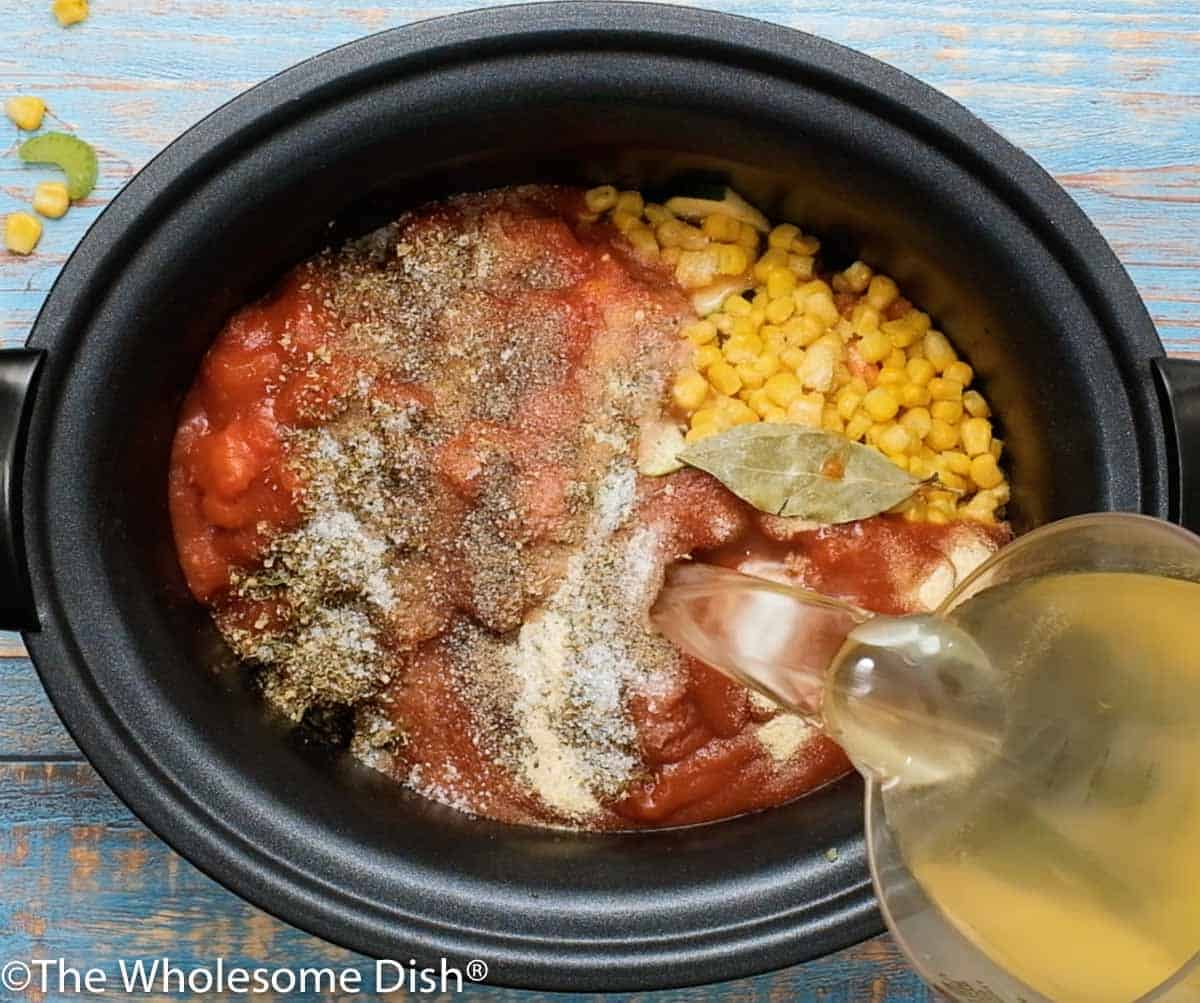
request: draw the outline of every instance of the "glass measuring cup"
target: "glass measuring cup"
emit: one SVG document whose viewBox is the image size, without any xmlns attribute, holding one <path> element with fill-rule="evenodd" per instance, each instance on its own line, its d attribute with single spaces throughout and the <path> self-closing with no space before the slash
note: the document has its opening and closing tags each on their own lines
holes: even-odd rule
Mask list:
<svg viewBox="0 0 1200 1003">
<path fill-rule="evenodd" d="M 925 979 L 952 999 L 1002 1001 L 1200 1001 L 1200 903 L 1200 838 L 1178 846 L 1200 827 L 1200 750 L 1200 661 L 1182 634 L 1200 580 L 1200 539 L 1177 527 L 1138 515 L 1105 514 L 1063 520 L 1018 539 L 957 585 L 931 617 L 882 618 L 831 599 L 720 569 L 685 565 L 674 571 L 654 612 L 655 623 L 682 648 L 822 726 L 842 743 L 866 780 L 866 825 L 872 875 L 884 916 L 898 942 Z M 1139 597 L 1152 584 L 1169 598 L 1161 615 Z M 1037 658 L 1014 655 L 1028 638 Z M 968 685 L 947 704 L 944 689 Z M 892 672 L 863 671 L 873 659 Z M 1080 648 L 1100 637 L 1107 648 Z M 1136 854 L 1122 852 L 1144 836 Z M 954 667 L 944 679 L 931 669 Z"/>
</svg>

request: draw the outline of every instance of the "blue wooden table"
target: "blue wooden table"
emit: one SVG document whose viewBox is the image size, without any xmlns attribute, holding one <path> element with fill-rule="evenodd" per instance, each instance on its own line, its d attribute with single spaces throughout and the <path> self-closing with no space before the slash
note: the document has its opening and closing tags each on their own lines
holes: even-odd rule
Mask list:
<svg viewBox="0 0 1200 1003">
<path fill-rule="evenodd" d="M 1131 272 L 1171 354 L 1200 354 L 1200 5 L 1193 0 L 784 0 L 711 0 L 714 6 L 809 30 L 892 63 L 948 92 L 1033 155 L 1079 200 Z M 63 958 L 72 965 L 114 968 L 118 958 L 169 956 L 182 965 L 211 965 L 218 956 L 242 965 L 362 965 L 367 961 L 293 929 L 244 903 L 181 860 L 141 826 L 99 780 L 56 721 L 16 635 L 0 635 L 0 966 L 12 959 Z M 135 171 L 182 130 L 246 87 L 311 54 L 373 31 L 478 4 L 315 0 L 93 0 L 90 21 L 65 31 L 49 15 L 50 0 L 0 0 L 0 98 L 28 92 L 47 99 L 55 115 L 97 146 L 102 169 L 96 191 L 62 220 L 48 222 L 38 253 L 26 259 L 0 253 L 0 336 L 5 344 L 22 343 L 61 265 L 89 224 Z M 855 1003 L 932 999 L 887 937 L 881 937 L 832 957 L 756 979 L 651 996 L 664 1000 L 792 1000 Z M 24 208 L 42 172 L 24 168 L 11 153 L 0 159 L 0 214 Z M 498 1001 L 533 1000 L 533 994 L 472 989 L 473 996 Z M 36 991 L 14 994 L 0 989 L 0 999 L 43 999 Z"/>
</svg>

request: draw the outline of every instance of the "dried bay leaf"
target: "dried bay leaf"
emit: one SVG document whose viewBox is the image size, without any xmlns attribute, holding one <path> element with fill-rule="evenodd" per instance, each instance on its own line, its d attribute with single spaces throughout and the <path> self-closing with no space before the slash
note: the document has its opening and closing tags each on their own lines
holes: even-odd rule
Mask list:
<svg viewBox="0 0 1200 1003">
<path fill-rule="evenodd" d="M 803 518 L 830 524 L 866 518 L 887 510 L 910 497 L 922 482 L 897 466 L 877 451 L 829 432 L 780 423 L 744 424 L 690 445 L 678 456 L 684 463 L 712 474 L 735 494 L 758 509 L 774 515 Z"/>
</svg>

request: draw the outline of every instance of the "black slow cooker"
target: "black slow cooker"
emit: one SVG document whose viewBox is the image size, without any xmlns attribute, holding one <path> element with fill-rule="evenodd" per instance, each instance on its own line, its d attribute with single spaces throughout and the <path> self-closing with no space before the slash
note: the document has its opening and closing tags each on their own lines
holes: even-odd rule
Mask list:
<svg viewBox="0 0 1200 1003">
<path fill-rule="evenodd" d="M 20 628 L 55 707 L 99 772 L 147 825 L 208 874 L 283 919 L 360 952 L 403 959 L 485 960 L 496 984 L 566 990 L 654 988 L 732 978 L 810 959 L 880 931 L 865 862 L 857 777 L 767 813 L 676 831 L 595 835 L 496 825 L 431 803 L 297 738 L 256 703 L 204 610 L 190 598 L 175 557 L 166 503 L 166 468 L 177 408 L 224 317 L 321 246 L 367 230 L 409 206 L 453 192 L 536 180 L 655 187 L 681 175 L 723 178 L 774 217 L 797 220 L 822 236 L 830 256 L 859 257 L 895 276 L 970 358 L 1001 420 L 1013 485 L 1012 517 L 1018 530 L 1088 510 L 1124 510 L 1200 519 L 1195 447 L 1187 453 L 1188 428 L 1200 420 L 1197 370 L 1169 362 L 1128 276 L 1078 208 L 1040 168 L 952 101 L 893 68 L 815 37 L 741 18 L 673 7 L 603 2 L 522 6 L 463 14 L 381 33 L 314 58 L 256 87 L 193 127 L 142 170 L 101 215 L 59 276 L 25 348 L 0 355 L 3 602 L 6 625 Z"/>
</svg>

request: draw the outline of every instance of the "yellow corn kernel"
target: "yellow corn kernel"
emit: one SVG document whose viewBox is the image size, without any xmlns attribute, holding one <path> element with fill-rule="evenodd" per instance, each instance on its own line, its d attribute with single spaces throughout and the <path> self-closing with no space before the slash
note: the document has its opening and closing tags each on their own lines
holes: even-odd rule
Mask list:
<svg viewBox="0 0 1200 1003">
<path fill-rule="evenodd" d="M 933 417 L 930 429 L 925 438 L 927 445 L 932 449 L 939 452 L 953 449 L 957 445 L 959 438 L 959 427 Z"/>
<path fill-rule="evenodd" d="M 862 406 L 866 413 L 876 422 L 883 422 L 894 418 L 899 409 L 899 402 L 891 390 L 885 387 L 876 387 L 865 396 Z"/>
<path fill-rule="evenodd" d="M 948 516 L 952 516 L 955 511 L 955 496 L 949 492 L 936 490 L 928 492 L 926 496 L 926 502 L 930 509 L 935 509 L 944 513 Z M 928 476 L 934 472 L 930 470 L 930 474 L 925 475 Z"/>
<path fill-rule="evenodd" d="M 803 363 L 797 370 L 796 374 L 806 388 L 826 392 L 832 389 L 835 367 L 842 348 L 834 335 L 832 342 L 829 338 L 821 338 L 806 350 Z"/>
<path fill-rule="evenodd" d="M 909 381 L 920 386 L 926 386 L 935 376 L 935 370 L 931 363 L 925 358 L 914 358 L 910 357 L 905 368 Z"/>
<path fill-rule="evenodd" d="M 953 380 L 961 384 L 964 388 L 970 385 L 974 377 L 974 371 L 970 365 L 961 361 L 955 361 L 946 367 L 942 374 L 945 378 Z"/>
<path fill-rule="evenodd" d="M 897 424 L 889 427 L 880 435 L 878 444 L 882 451 L 892 456 L 899 456 L 908 454 L 911 443 L 910 432 L 905 428 Z"/>
<path fill-rule="evenodd" d="M 825 405 L 822 411 L 821 428 L 828 432 L 840 435 L 844 434 L 845 423 L 835 408 Z"/>
<path fill-rule="evenodd" d="M 848 385 L 856 392 L 865 397 L 866 393 L 868 392 L 869 388 L 864 378 L 860 376 L 855 376 L 850 381 Z"/>
<path fill-rule="evenodd" d="M 931 506 L 927 506 L 925 517 L 925 521 L 934 525 L 945 525 L 951 522 L 954 517 L 954 512 L 948 513 L 940 509 L 937 509 Z"/>
<path fill-rule="evenodd" d="M 639 224 L 631 227 L 625 231 L 625 236 L 642 259 L 654 259 L 658 257 L 660 252 L 659 244 L 652 230 L 647 226 Z"/>
<path fill-rule="evenodd" d="M 787 408 L 787 415 L 790 422 L 813 428 L 819 428 L 822 422 L 823 414 L 823 397 L 819 394 L 807 394 L 793 401 Z"/>
<path fill-rule="evenodd" d="M 840 314 L 830 292 L 818 292 L 807 296 L 802 303 L 804 315 L 812 317 L 825 327 L 830 327 L 838 321 Z"/>
<path fill-rule="evenodd" d="M 767 279 L 767 292 L 772 299 L 786 296 L 790 298 L 797 285 L 797 278 L 787 267 L 777 267 L 770 272 Z"/>
<path fill-rule="evenodd" d="M 953 473 L 962 476 L 966 476 L 970 473 L 971 460 L 965 453 L 958 451 L 946 451 L 941 454 L 940 458 L 946 469 Z"/>
<path fill-rule="evenodd" d="M 764 325 L 759 334 L 764 343 L 765 351 L 777 356 L 785 350 L 788 346 L 782 327 L 774 325 Z"/>
<path fill-rule="evenodd" d="M 796 276 L 797 280 L 810 280 L 813 276 L 815 268 L 815 259 L 811 256 L 793 254 L 789 254 L 788 259 L 788 269 Z"/>
<path fill-rule="evenodd" d="M 964 393 L 963 398 L 963 405 L 968 414 L 973 417 L 988 418 L 991 413 L 990 408 L 986 401 L 978 391 L 971 390 Z"/>
<path fill-rule="evenodd" d="M 710 284 L 717 275 L 717 254 L 715 249 L 707 248 L 701 251 L 682 249 L 675 270 L 676 281 L 685 289 L 698 289 Z"/>
<path fill-rule="evenodd" d="M 793 243 L 801 234 L 799 227 L 788 223 L 778 225 L 771 230 L 768 237 L 768 244 L 770 248 L 790 249 Z"/>
<path fill-rule="evenodd" d="M 820 279 L 813 279 L 798 286 L 795 292 L 798 304 L 810 295 L 817 293 L 825 293 L 832 297 L 832 289 L 827 283 Z"/>
<path fill-rule="evenodd" d="M 860 411 L 847 420 L 844 434 L 852 441 L 862 441 L 863 437 L 873 424 L 871 418 L 863 412 Z"/>
<path fill-rule="evenodd" d="M 640 215 L 631 213 L 618 208 L 614 210 L 611 215 L 611 220 L 613 224 L 621 233 L 625 233 L 633 227 L 643 225 L 641 219 Z"/>
<path fill-rule="evenodd" d="M 821 247 L 820 242 L 816 237 L 809 235 L 803 235 L 796 238 L 792 243 L 791 250 L 796 253 L 811 256 L 816 256 Z"/>
<path fill-rule="evenodd" d="M 853 307 L 850 319 L 854 332 L 861 337 L 879 330 L 881 319 L 880 312 L 864 302 L 860 301 Z"/>
<path fill-rule="evenodd" d="M 746 400 L 749 405 L 760 417 L 765 418 L 775 406 L 772 402 L 766 390 L 762 388 L 752 390 L 747 396 Z"/>
<path fill-rule="evenodd" d="M 989 449 L 994 458 L 999 461 L 1001 457 L 1004 445 L 1003 440 L 993 437 Z"/>
<path fill-rule="evenodd" d="M 761 344 L 759 333 L 761 325 L 756 323 L 753 311 L 748 316 L 738 316 L 734 318 L 729 334 L 732 339 L 738 339 L 742 341 L 749 341 L 754 344 Z"/>
<path fill-rule="evenodd" d="M 803 349 L 791 347 L 780 353 L 780 359 L 784 366 L 793 371 L 798 370 L 803 366 L 806 353 Z"/>
<path fill-rule="evenodd" d="M 711 320 L 697 320 L 684 326 L 682 333 L 693 345 L 699 346 L 711 343 L 716 339 L 718 331 L 715 323 Z"/>
<path fill-rule="evenodd" d="M 845 421 L 849 421 L 862 402 L 864 395 L 859 394 L 852 386 L 845 386 L 838 393 L 836 397 L 836 406 L 839 416 Z"/>
<path fill-rule="evenodd" d="M 927 387 L 909 382 L 900 387 L 900 400 L 903 407 L 910 408 L 928 407 L 932 399 Z"/>
<path fill-rule="evenodd" d="M 753 273 L 756 280 L 765 283 L 774 268 L 787 268 L 788 255 L 785 250 L 777 248 L 770 248 L 760 257 L 754 267 Z"/>
<path fill-rule="evenodd" d="M 907 357 L 904 351 L 898 348 L 893 348 L 883 362 L 883 367 L 901 370 L 904 370 L 907 364 Z"/>
<path fill-rule="evenodd" d="M 963 408 L 959 401 L 938 400 L 933 403 L 930 408 L 932 416 L 949 424 L 958 424 L 963 416 Z"/>
<path fill-rule="evenodd" d="M 740 232 L 740 225 L 739 221 L 723 213 L 713 213 L 703 219 L 702 230 L 710 239 L 725 242 L 733 242 L 737 240 Z"/>
<path fill-rule="evenodd" d="M 1010 500 L 1011 492 L 1010 486 L 1007 482 L 1003 482 L 994 488 L 979 492 L 987 495 L 997 507 L 1005 504 Z"/>
<path fill-rule="evenodd" d="M 920 455 L 914 455 L 909 458 L 909 464 L 908 468 L 910 473 L 923 480 L 932 477 L 935 473 L 934 468 L 932 463 L 924 457 Z"/>
<path fill-rule="evenodd" d="M 824 333 L 824 328 L 815 318 L 804 316 L 806 317 L 794 317 L 783 325 L 784 334 L 789 344 L 794 347 L 805 348 L 816 342 Z"/>
<path fill-rule="evenodd" d="M 66 213 L 70 205 L 70 201 L 67 186 L 59 182 L 41 182 L 36 186 L 32 205 L 36 212 L 46 217 L 55 219 L 60 218 Z"/>
<path fill-rule="evenodd" d="M 660 252 L 660 260 L 665 263 L 673 267 L 677 265 L 681 256 L 682 252 L 680 248 L 662 248 Z"/>
<path fill-rule="evenodd" d="M 677 219 L 672 218 L 657 225 L 655 232 L 660 243 L 665 247 L 679 247 L 685 250 L 696 251 L 702 250 L 709 246 L 709 238 L 699 229 Z"/>
<path fill-rule="evenodd" d="M 898 298 L 899 292 L 897 285 L 892 279 L 884 275 L 876 275 L 870 279 L 865 296 L 868 304 L 877 310 L 882 311 Z"/>
<path fill-rule="evenodd" d="M 892 347 L 889 338 L 878 330 L 866 333 L 861 339 L 857 347 L 859 354 L 865 362 L 874 364 L 882 361 L 890 352 Z"/>
<path fill-rule="evenodd" d="M 846 291 L 860 294 L 866 291 L 873 274 L 872 268 L 861 261 L 855 261 L 842 272 L 839 277 Z"/>
<path fill-rule="evenodd" d="M 763 351 L 764 346 L 761 338 L 754 334 L 739 333 L 734 335 L 727 340 L 722 348 L 725 360 L 732 364 L 748 363 L 757 358 Z"/>
<path fill-rule="evenodd" d="M 707 381 L 697 371 L 688 369 L 684 371 L 677 376 L 672 388 L 672 398 L 675 404 L 684 411 L 694 411 L 699 408 L 707 396 L 709 387 Z"/>
<path fill-rule="evenodd" d="M 995 487 L 1001 483 L 1004 478 L 995 458 L 988 452 L 976 456 L 971 460 L 970 471 L 971 480 L 980 488 L 986 489 Z"/>
<path fill-rule="evenodd" d="M 1002 502 L 994 490 L 981 490 L 964 505 L 959 506 L 959 514 L 966 518 L 986 522 L 994 522 L 994 515 L 996 510 Z"/>
<path fill-rule="evenodd" d="M 795 301 L 790 295 L 784 295 L 771 300 L 766 309 L 766 319 L 770 324 L 779 325 L 784 323 L 791 317 L 795 310 Z"/>
<path fill-rule="evenodd" d="M 907 375 L 904 369 L 888 368 L 883 368 L 879 374 L 877 382 L 877 385 L 884 386 L 898 390 L 907 380 Z"/>
<path fill-rule="evenodd" d="M 590 212 L 597 213 L 606 212 L 616 207 L 619 193 L 613 185 L 604 185 L 587 190 L 584 195 L 585 205 Z"/>
<path fill-rule="evenodd" d="M 907 410 L 899 419 L 900 424 L 914 434 L 918 440 L 922 440 L 928 435 L 932 425 L 932 417 L 929 410 L 923 407 Z"/>
<path fill-rule="evenodd" d="M 731 396 L 741 389 L 741 380 L 733 366 L 726 361 L 722 361 L 710 366 L 707 372 L 707 378 L 720 393 Z"/>
<path fill-rule="evenodd" d="M 941 377 L 936 377 L 929 382 L 928 388 L 934 401 L 953 401 L 960 402 L 963 391 L 963 385 L 957 381 Z"/>
<path fill-rule="evenodd" d="M 736 242 L 751 252 L 756 252 L 759 244 L 759 235 L 757 230 L 751 225 L 747 223 L 740 223 L 740 229 Z"/>
<path fill-rule="evenodd" d="M 739 400 L 733 400 L 726 408 L 727 415 L 733 426 L 758 422 L 760 418 L 758 414 L 744 402 Z"/>
<path fill-rule="evenodd" d="M 990 447 L 992 436 L 991 424 L 987 419 L 977 418 L 968 418 L 961 425 L 961 435 L 964 448 L 969 456 L 974 457 L 985 453 L 990 455 Z"/>
<path fill-rule="evenodd" d="M 5 112 L 7 116 L 19 129 L 27 131 L 37 130 L 41 127 L 46 109 L 46 104 L 42 99 L 32 96 L 17 96 L 6 100 L 5 105 Z"/>
<path fill-rule="evenodd" d="M 747 362 L 736 365 L 735 370 L 739 378 L 744 389 L 756 389 L 762 387 L 767 378 L 754 367 L 756 366 L 752 363 Z"/>
<path fill-rule="evenodd" d="M 644 208 L 643 214 L 652 226 L 656 227 L 662 223 L 675 218 L 674 214 L 664 206 L 656 203 L 647 203 Z"/>
<path fill-rule="evenodd" d="M 706 408 L 696 412 L 691 419 L 688 433 L 685 438 L 690 442 L 715 434 L 729 427 L 728 421 L 714 408 Z"/>
<path fill-rule="evenodd" d="M 638 191 L 630 190 L 619 193 L 615 206 L 616 210 L 626 212 L 637 216 L 641 216 L 643 212 L 645 203 L 642 195 Z"/>
<path fill-rule="evenodd" d="M 957 360 L 957 354 L 943 333 L 935 331 L 928 331 L 922 341 L 924 356 L 934 367 L 937 372 L 941 373 L 950 365 Z"/>
<path fill-rule="evenodd" d="M 834 386 L 839 389 L 847 385 L 852 380 L 852 374 L 848 365 L 843 361 L 839 361 L 835 364 L 834 377 Z"/>
<path fill-rule="evenodd" d="M 796 375 L 788 372 L 780 372 L 772 376 L 767 380 L 764 388 L 771 401 L 778 406 L 786 408 L 803 395 L 803 387 Z"/>
<path fill-rule="evenodd" d="M 783 363 L 778 355 L 769 351 L 765 351 L 759 357 L 750 364 L 758 374 L 767 379 L 779 373 L 783 367 Z"/>
<path fill-rule="evenodd" d="M 967 479 L 942 467 L 938 469 L 938 478 L 940 483 L 945 487 L 955 492 L 965 492 L 969 487 L 969 483 Z"/>
<path fill-rule="evenodd" d="M 770 405 L 766 413 L 761 416 L 762 421 L 769 423 L 782 423 L 788 421 L 788 414 L 785 409 L 772 405 Z"/>
<path fill-rule="evenodd" d="M 21 212 L 17 212 L 7 215 L 5 225 L 5 246 L 10 252 L 22 255 L 28 255 L 34 250 L 42 234 L 42 225 L 38 219 L 29 213 Z"/>
<path fill-rule="evenodd" d="M 766 322 L 766 306 L 770 300 L 763 294 L 755 294 L 751 312 L 748 318 L 754 325 L 756 330 Z"/>
<path fill-rule="evenodd" d="M 729 276 L 739 275 L 747 270 L 750 265 L 750 257 L 746 249 L 736 244 L 722 244 L 717 247 L 718 259 L 718 268 L 721 274 Z"/>
<path fill-rule="evenodd" d="M 906 521 L 913 522 L 923 522 L 928 520 L 928 513 L 926 504 L 922 501 L 918 499 L 913 499 L 909 505 L 903 509 L 901 514 Z"/>
<path fill-rule="evenodd" d="M 713 344 L 708 344 L 697 349 L 693 354 L 693 364 L 695 368 L 702 371 L 723 360 L 723 355 L 720 348 Z"/>
<path fill-rule="evenodd" d="M 89 9 L 87 0 L 53 0 L 51 10 L 60 25 L 66 27 L 83 21 L 88 17 Z"/>
<path fill-rule="evenodd" d="M 737 317 L 742 317 L 749 316 L 752 311 L 751 303 L 744 298 L 744 296 L 735 294 L 726 298 L 723 304 L 722 308 L 725 312 Z"/>
<path fill-rule="evenodd" d="M 914 311 L 901 319 L 882 323 L 880 330 L 888 336 L 893 346 L 900 348 L 906 348 L 918 342 L 924 333 L 918 326 L 907 320 L 919 312 Z"/>
</svg>

